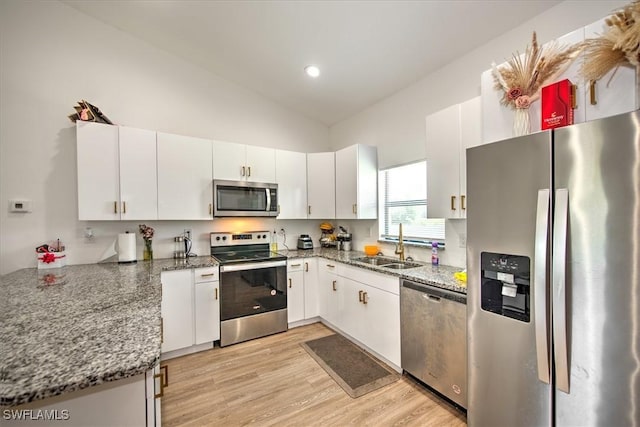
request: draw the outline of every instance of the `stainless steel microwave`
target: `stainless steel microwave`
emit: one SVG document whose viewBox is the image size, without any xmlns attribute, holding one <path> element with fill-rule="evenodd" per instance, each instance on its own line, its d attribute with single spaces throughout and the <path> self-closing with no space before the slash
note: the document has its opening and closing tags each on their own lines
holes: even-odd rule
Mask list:
<svg viewBox="0 0 640 427">
<path fill-rule="evenodd" d="M 274 217 L 278 215 L 278 185 L 274 183 L 260 183 L 241 181 L 213 180 L 214 217 Z"/>
</svg>

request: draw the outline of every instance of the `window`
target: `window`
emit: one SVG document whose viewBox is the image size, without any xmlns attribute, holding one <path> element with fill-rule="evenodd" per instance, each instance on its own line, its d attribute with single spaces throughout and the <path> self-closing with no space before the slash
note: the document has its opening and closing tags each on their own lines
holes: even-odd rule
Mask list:
<svg viewBox="0 0 640 427">
<path fill-rule="evenodd" d="M 445 230 L 444 219 L 437 219 L 427 218 L 427 187 L 426 160 L 415 163 L 391 168 L 379 171 L 379 233 L 381 239 L 398 239 L 398 224 L 403 223 L 403 238 L 410 241 L 427 242 L 433 240 L 445 240 Z"/>
</svg>

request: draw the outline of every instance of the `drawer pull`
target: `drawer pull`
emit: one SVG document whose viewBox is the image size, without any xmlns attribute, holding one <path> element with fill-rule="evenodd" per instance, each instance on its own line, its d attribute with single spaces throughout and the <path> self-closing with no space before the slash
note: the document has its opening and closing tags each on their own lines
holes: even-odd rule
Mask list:
<svg viewBox="0 0 640 427">
<path fill-rule="evenodd" d="M 215 275 L 215 273 L 209 273 L 205 274 L 201 274 L 201 277 L 210 277 Z"/>
<path fill-rule="evenodd" d="M 302 265 L 300 264 L 291 264 L 291 267 L 299 267 Z"/>
<path fill-rule="evenodd" d="M 335 265 L 327 264 L 325 265 L 329 268 L 335 268 Z"/>
</svg>

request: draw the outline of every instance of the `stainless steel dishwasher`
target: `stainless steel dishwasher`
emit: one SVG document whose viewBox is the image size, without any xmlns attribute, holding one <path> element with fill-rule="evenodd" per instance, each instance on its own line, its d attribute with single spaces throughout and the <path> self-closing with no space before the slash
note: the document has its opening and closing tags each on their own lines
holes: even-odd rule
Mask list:
<svg viewBox="0 0 640 427">
<path fill-rule="evenodd" d="M 464 408 L 467 408 L 467 350 L 466 327 L 466 295 L 403 279 L 400 293 L 401 319 L 401 363 L 404 370 Z"/>
</svg>

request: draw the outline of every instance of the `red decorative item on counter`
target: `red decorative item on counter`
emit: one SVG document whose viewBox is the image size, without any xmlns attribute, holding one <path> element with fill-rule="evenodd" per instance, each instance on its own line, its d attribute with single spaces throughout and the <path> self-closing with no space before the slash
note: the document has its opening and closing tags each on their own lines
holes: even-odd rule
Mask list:
<svg viewBox="0 0 640 427">
<path fill-rule="evenodd" d="M 575 103 L 575 89 L 570 80 L 566 79 L 541 88 L 541 129 L 543 130 L 566 126 L 573 124 L 574 118 L 573 110 Z"/>
</svg>

